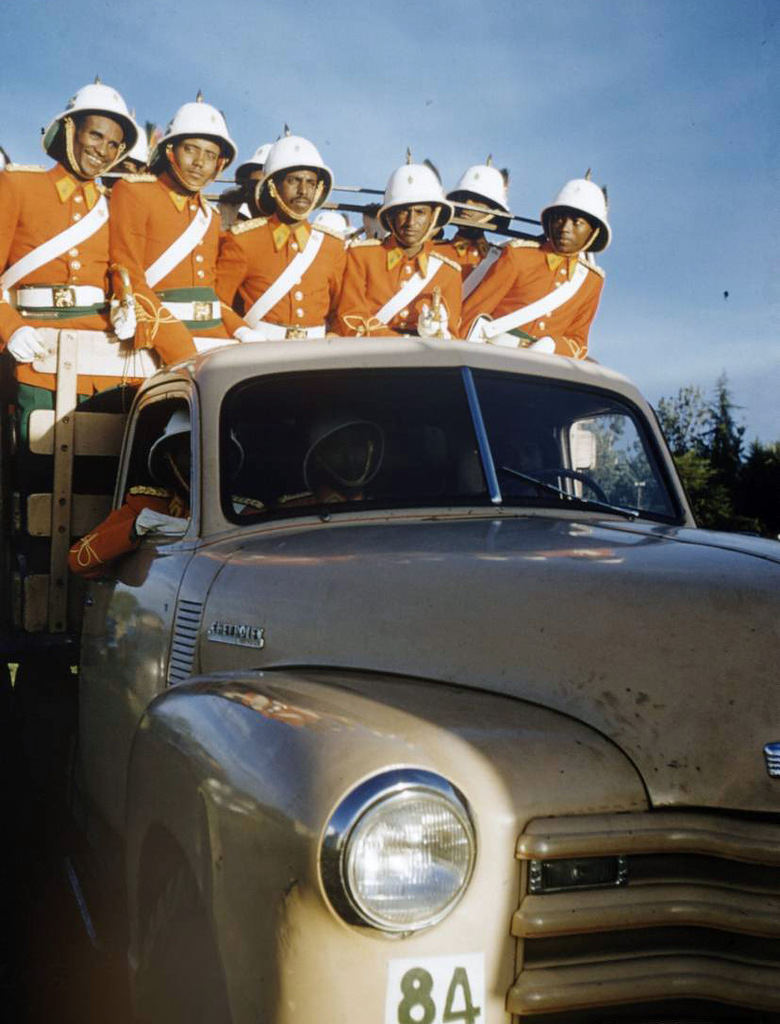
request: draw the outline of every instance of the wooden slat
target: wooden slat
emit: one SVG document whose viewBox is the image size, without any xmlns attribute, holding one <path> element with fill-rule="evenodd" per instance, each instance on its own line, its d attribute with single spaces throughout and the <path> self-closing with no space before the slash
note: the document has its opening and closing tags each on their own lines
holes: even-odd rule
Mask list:
<svg viewBox="0 0 780 1024">
<path fill-rule="evenodd" d="M 23 615 L 23 629 L 29 632 L 39 632 L 45 630 L 47 625 L 48 603 L 48 575 L 39 574 L 26 576 L 23 581 L 23 599 L 22 603 Z"/>
<path fill-rule="evenodd" d="M 59 332 L 57 387 L 55 398 L 54 458 L 54 477 L 51 510 L 51 535 L 50 580 L 48 599 L 48 627 L 51 632 L 65 632 L 67 625 L 67 597 L 68 575 L 67 559 L 70 541 L 71 498 L 75 420 L 74 413 L 77 403 L 77 338 L 74 332 L 63 330 Z"/>
<path fill-rule="evenodd" d="M 72 500 L 70 538 L 82 537 L 106 517 L 110 510 L 112 497 L 108 495 L 88 495 L 74 494 Z M 30 536 L 47 537 L 51 535 L 51 494 L 39 493 L 29 495 L 27 499 L 27 531 Z"/>
<path fill-rule="evenodd" d="M 74 434 L 74 453 L 78 456 L 114 456 L 120 453 L 127 413 L 78 412 L 74 414 L 75 427 Z M 42 455 L 52 455 L 54 450 L 55 412 L 51 410 L 36 409 L 31 413 L 29 421 L 29 445 L 32 453 Z"/>
</svg>

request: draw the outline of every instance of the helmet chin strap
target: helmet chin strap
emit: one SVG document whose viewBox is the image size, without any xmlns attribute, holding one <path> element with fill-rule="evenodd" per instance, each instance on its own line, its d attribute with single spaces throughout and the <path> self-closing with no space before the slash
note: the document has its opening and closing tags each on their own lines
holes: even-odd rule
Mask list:
<svg viewBox="0 0 780 1024">
<path fill-rule="evenodd" d="M 169 142 L 165 148 L 165 155 L 171 172 L 174 177 L 184 189 L 191 193 L 195 193 L 200 191 L 200 189 L 194 189 L 186 182 L 183 179 L 181 170 L 176 160 L 172 143 Z M 209 184 L 219 176 L 228 162 L 226 157 L 221 156 L 217 162 L 214 174 L 204 183 L 203 187 Z"/>
<path fill-rule="evenodd" d="M 65 138 L 65 155 L 70 169 L 76 176 L 85 180 L 91 180 L 109 171 L 119 163 L 123 157 L 127 148 L 124 142 L 119 145 L 116 158 L 101 171 L 96 174 L 86 174 L 79 165 L 75 155 L 74 143 L 75 139 L 75 122 L 71 116 L 66 116 L 62 122 Z"/>
<path fill-rule="evenodd" d="M 312 201 L 307 209 L 304 213 L 300 213 L 291 209 L 280 196 L 273 177 L 266 179 L 261 179 L 258 183 L 255 193 L 257 200 L 261 186 L 266 185 L 269 193 L 274 200 L 277 207 L 284 215 L 292 220 L 299 221 L 305 220 L 319 204 L 324 190 L 324 181 L 320 178 L 317 185 Z"/>
<path fill-rule="evenodd" d="M 184 494 L 189 495 L 190 489 L 188 481 L 185 481 L 171 453 L 169 451 L 166 455 L 167 460 L 175 478 L 181 487 Z"/>
</svg>

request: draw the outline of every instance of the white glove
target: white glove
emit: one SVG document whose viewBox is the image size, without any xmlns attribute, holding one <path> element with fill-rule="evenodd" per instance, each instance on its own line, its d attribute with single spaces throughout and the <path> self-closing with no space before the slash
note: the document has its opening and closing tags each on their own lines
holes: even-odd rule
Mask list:
<svg viewBox="0 0 780 1024">
<path fill-rule="evenodd" d="M 437 310 L 432 309 L 427 303 L 423 303 L 417 322 L 417 333 L 420 338 L 441 338 L 450 339 L 451 335 L 448 329 L 448 316 L 447 311 L 443 303 L 439 303 Z"/>
<path fill-rule="evenodd" d="M 137 515 L 134 525 L 134 531 L 136 536 L 140 537 L 150 532 L 160 533 L 167 536 L 182 536 L 187 530 L 189 523 L 189 519 L 185 517 L 177 517 L 157 512 L 150 508 L 145 508 Z"/>
<path fill-rule="evenodd" d="M 42 339 L 37 330 L 30 326 L 24 326 L 17 329 L 6 344 L 7 349 L 17 362 L 24 363 L 31 363 L 35 358 L 45 356 L 47 352 Z"/>
<path fill-rule="evenodd" d="M 116 298 L 112 298 L 110 302 L 109 318 L 117 338 L 123 341 L 132 339 L 135 335 L 137 324 L 134 305 L 120 301 Z"/>
<path fill-rule="evenodd" d="M 528 346 L 529 349 L 543 354 L 555 354 L 555 342 L 553 338 L 549 336 L 545 336 L 532 343 Z"/>
<path fill-rule="evenodd" d="M 269 340 L 267 336 L 261 330 L 255 329 L 245 326 L 241 326 L 236 329 L 233 335 L 240 342 L 244 343 Z"/>
</svg>

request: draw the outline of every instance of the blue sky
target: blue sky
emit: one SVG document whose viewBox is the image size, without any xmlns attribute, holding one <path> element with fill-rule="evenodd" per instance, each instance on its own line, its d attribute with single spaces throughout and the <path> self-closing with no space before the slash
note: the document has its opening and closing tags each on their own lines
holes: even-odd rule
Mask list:
<svg viewBox="0 0 780 1024">
<path fill-rule="evenodd" d="M 493 154 L 496 163 L 511 170 L 510 197 L 515 213 L 535 217 L 564 181 L 592 167 L 595 181 L 608 184 L 613 243 L 600 259 L 608 278 L 591 337 L 592 356 L 632 377 L 652 402 L 691 383 L 708 392 L 726 371 L 749 438 L 780 441 L 780 264 L 778 184 L 778 13 L 776 0 L 571 0 L 562 5 L 533 0 L 457 0 L 391 3 L 229 0 L 217 5 L 194 0 L 176 10 L 148 0 L 118 4 L 85 0 L 70 6 L 45 0 L 6 3 L 3 14 L 4 64 L 0 100 L 0 142 L 18 163 L 44 162 L 38 133 L 75 90 L 98 74 L 121 91 L 138 116 L 164 125 L 177 107 L 202 89 L 207 100 L 224 110 L 241 159 L 280 133 L 285 122 L 317 143 L 338 181 L 381 188 L 410 145 L 416 159 L 432 158 L 450 188 L 467 166 Z"/>
</svg>

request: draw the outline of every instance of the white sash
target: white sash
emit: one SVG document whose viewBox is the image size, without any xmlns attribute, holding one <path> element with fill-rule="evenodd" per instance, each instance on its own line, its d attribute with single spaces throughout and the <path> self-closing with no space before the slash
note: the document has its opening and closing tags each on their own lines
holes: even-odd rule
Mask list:
<svg viewBox="0 0 780 1024">
<path fill-rule="evenodd" d="M 0 276 L 0 288 L 7 291 L 25 276 L 45 265 L 72 247 L 76 246 L 97 232 L 109 219 L 108 203 L 102 194 L 90 212 L 80 220 L 29 252 Z"/>
<path fill-rule="evenodd" d="M 386 324 L 390 322 L 396 314 L 413 300 L 433 278 L 442 265 L 442 261 L 436 257 L 429 255 L 427 271 L 423 278 L 418 271 L 403 285 L 399 291 L 386 302 L 376 314 L 376 318 Z"/>
<path fill-rule="evenodd" d="M 488 271 L 495 263 L 498 259 L 503 251 L 500 247 L 491 245 L 484 259 L 472 271 L 464 282 L 462 289 L 462 297 L 464 300 L 471 295 L 477 286 L 483 279 Z"/>
<path fill-rule="evenodd" d="M 201 206 L 196 216 L 184 231 L 145 271 L 145 277 L 147 285 L 152 288 L 164 278 L 188 256 L 205 235 L 212 220 L 212 210 L 208 206 L 205 212 Z"/>
<path fill-rule="evenodd" d="M 251 327 L 256 328 L 267 312 L 275 306 L 291 289 L 296 281 L 300 279 L 313 262 L 317 255 L 324 239 L 324 234 L 316 230 L 312 230 L 305 248 L 297 254 L 280 275 L 246 312 L 244 318 Z"/>
<path fill-rule="evenodd" d="M 571 279 L 538 300 L 501 317 L 484 323 L 483 330 L 485 337 L 493 337 L 499 334 L 508 332 L 522 325 L 527 324 L 543 316 L 548 316 L 574 296 L 586 279 L 589 272 L 586 266 L 578 262 L 577 266 Z"/>
</svg>

